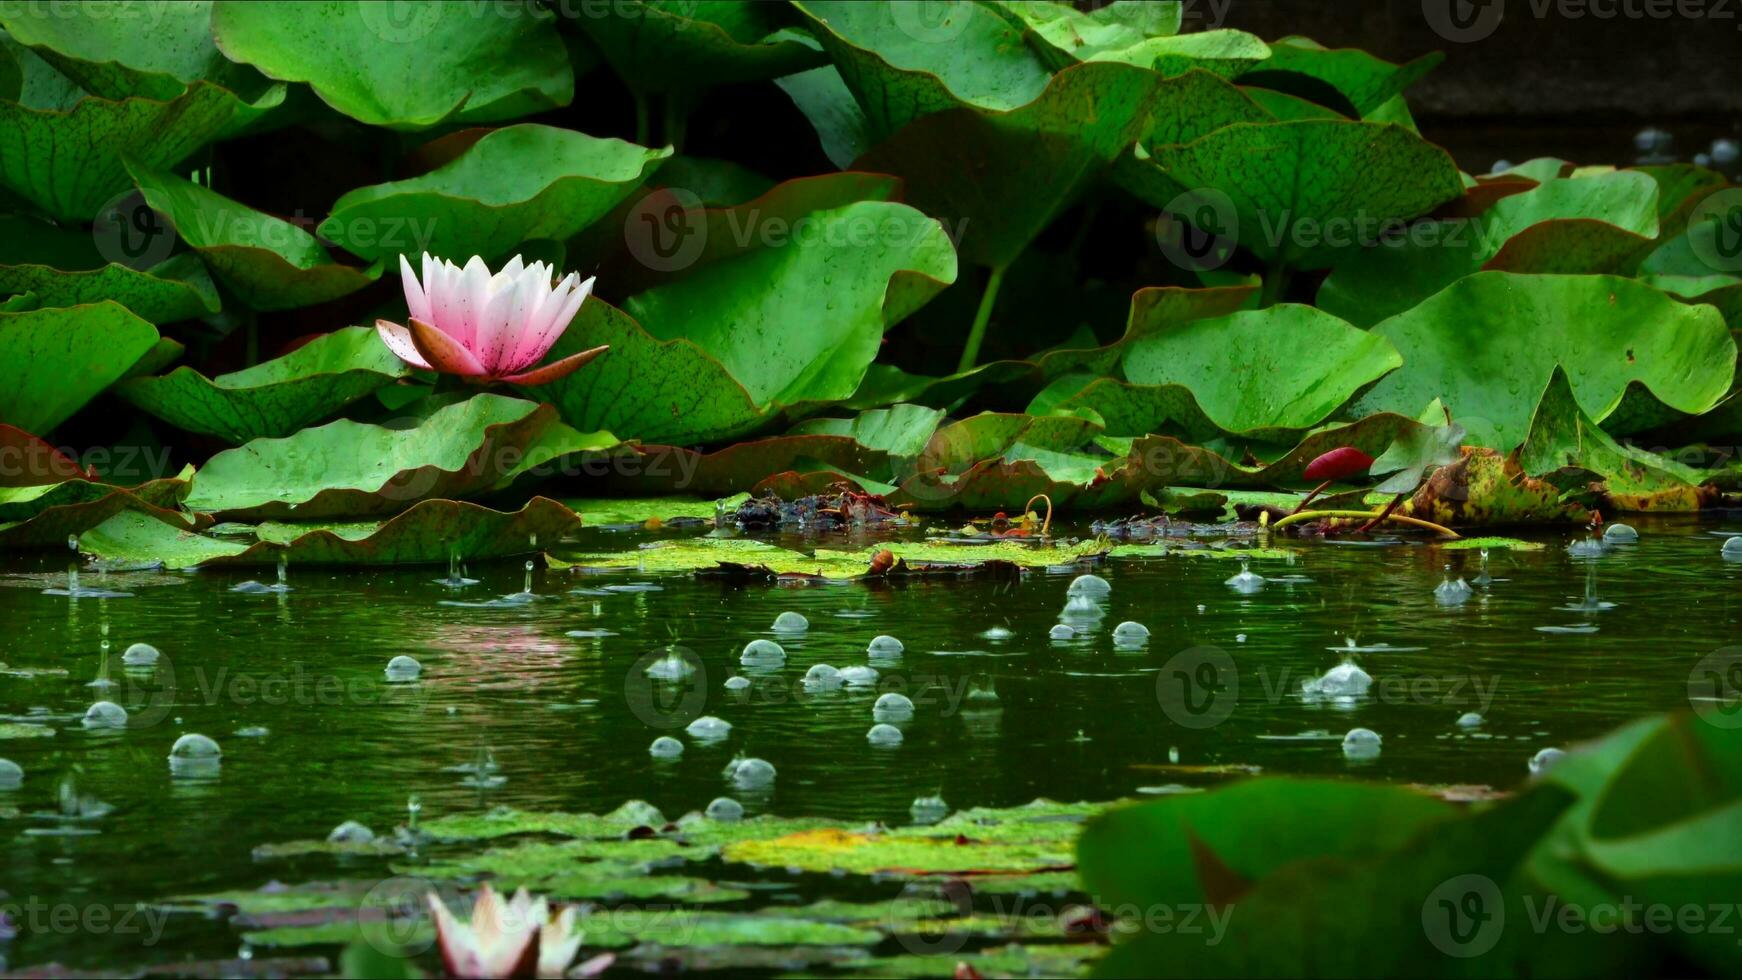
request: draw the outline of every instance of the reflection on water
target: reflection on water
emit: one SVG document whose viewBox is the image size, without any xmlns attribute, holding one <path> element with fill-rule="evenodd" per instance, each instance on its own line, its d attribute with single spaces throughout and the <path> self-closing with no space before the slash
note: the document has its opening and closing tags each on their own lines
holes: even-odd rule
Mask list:
<svg viewBox="0 0 1742 980">
<path fill-rule="evenodd" d="M 64 555 L 13 560 L 0 592 L 0 731 L 0 754 L 23 771 L 0 764 L 0 833 L 6 836 L 3 886 L 15 900 L 127 903 L 193 891 L 256 886 L 273 872 L 250 862 L 250 848 L 265 841 L 323 836 L 348 819 L 379 830 L 404 821 L 412 797 L 425 818 L 496 805 L 602 811 L 641 797 L 670 815 L 706 808 L 908 822 L 934 820 L 939 806 L 1011 805 L 1035 798 L 1104 799 L 1217 780 L 1202 767 L 1513 788 L 1563 747 L 1643 713 L 1686 707 L 1693 665 L 1738 635 L 1741 565 L 1721 560 L 1712 533 L 1736 524 L 1640 521 L 1638 543 L 1569 551 L 1575 532 L 1546 536 L 1539 552 L 1450 552 L 1409 543 L 1374 549 L 1302 544 L 1293 563 L 1184 557 L 1107 563 L 1089 580 L 1077 569 L 1033 573 L 1017 583 L 952 579 L 873 587 L 741 587 L 680 577 L 526 575 L 519 562 L 469 566 L 478 595 L 514 599 L 456 606 L 451 582 L 424 568 L 395 571 L 298 570 L 294 590 L 266 598 L 233 591 L 246 572 L 110 571 L 102 589 L 128 598 L 67 597 Z M 26 937 L 12 945 L 12 962 L 93 961 L 77 937 Z M 1562 610 L 1579 595 L 1603 604 L 1601 631 L 1585 630 L 1591 605 Z M 1447 580 L 1469 591 L 1455 606 L 1435 595 Z M 110 639 L 125 652 L 112 667 L 100 652 Z"/>
</svg>

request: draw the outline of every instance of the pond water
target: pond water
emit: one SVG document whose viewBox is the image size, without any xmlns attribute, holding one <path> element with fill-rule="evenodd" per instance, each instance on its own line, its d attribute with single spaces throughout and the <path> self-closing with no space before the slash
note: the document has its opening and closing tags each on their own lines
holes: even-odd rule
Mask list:
<svg viewBox="0 0 1742 980">
<path fill-rule="evenodd" d="M 1640 540 L 1585 559 L 1567 552 L 1575 531 L 1538 535 L 1543 551 L 1494 550 L 1468 600 L 1448 606 L 1434 592 L 1447 573 L 1476 582 L 1479 555 L 1421 545 L 1288 544 L 1294 558 L 1252 561 L 1264 584 L 1249 594 L 1225 585 L 1240 563 L 1212 556 L 1110 561 L 1092 569 L 1111 585 L 1096 615 L 1070 615 L 1077 637 L 1051 640 L 1079 569 L 1031 572 L 1018 582 L 968 578 L 887 585 L 741 586 L 677 575 L 534 573 L 531 600 L 477 605 L 524 588 L 519 561 L 470 567 L 477 584 L 454 590 L 433 569 L 349 572 L 291 568 L 288 592 L 232 592 L 250 574 L 233 570 L 82 577 L 133 596 L 71 599 L 40 591 L 64 573 L 66 555 L 8 559 L 0 595 L 0 714 L 54 734 L 0 740 L 0 754 L 24 768 L 22 787 L 0 793 L 4 901 L 120 908 L 176 894 L 255 886 L 286 871 L 252 861 L 257 844 L 322 836 L 345 819 L 389 829 L 416 795 L 425 818 L 497 806 L 601 812 L 640 798 L 675 816 L 733 794 L 751 811 L 907 823 L 914 798 L 940 794 L 954 807 L 1133 797 L 1169 784 L 1213 785 L 1227 768 L 1515 789 L 1537 751 L 1594 737 L 1636 716 L 1687 706 L 1694 663 L 1740 635 L 1742 564 L 1720 558 L 1721 533 L 1742 521 L 1724 514 L 1705 521 L 1639 521 Z M 138 938 L 27 930 L 0 949 L 13 965 L 147 963 L 178 955 L 232 956 L 237 944 L 218 930 L 190 930 L 143 951 Z M 166 757 L 180 735 L 212 736 L 224 752 L 216 779 L 174 778 Z M 1302 696 L 1302 684 L 1350 658 L 1374 679 L 1365 697 L 1343 701 Z M 916 703 L 898 746 L 868 744 L 877 695 L 896 690 Z M 720 771 L 740 751 L 769 760 L 779 772 L 769 792 L 734 793 Z M 77 824 L 52 820 L 60 778 L 77 767 L 80 792 L 114 808 Z M 809 690 L 800 680 L 814 664 L 875 666 L 877 686 Z M 644 670 L 672 643 L 691 651 L 700 670 L 673 686 L 648 681 Z M 86 707 L 106 695 L 134 713 L 125 730 L 84 728 Z M 739 664 L 740 650 L 758 638 L 785 648 L 784 667 L 757 670 Z M 150 673 L 124 671 L 119 656 L 136 641 L 159 647 L 163 658 Z M 1376 759 L 1346 758 L 1343 735 L 1359 726 L 1382 736 Z M 704 713 L 732 724 L 725 739 L 706 744 L 683 730 Z M 632 547 L 650 535 L 590 530 L 584 547 Z M 459 771 L 484 748 L 500 767 L 486 787 Z M 415 683 L 389 683 L 384 668 L 399 654 L 422 663 Z M 1148 627 L 1147 644 L 1115 643 L 1114 626 L 1128 619 Z M 868 658 L 867 644 L 886 633 L 905 645 L 899 657 Z M 685 743 L 678 759 L 653 759 L 648 746 L 662 734 Z M 789 610 L 809 619 L 803 633 L 771 629 Z M 94 688 L 106 635 L 113 687 Z M 1602 611 L 1579 610 L 1592 568 Z M 752 680 L 745 691 L 724 686 L 736 674 Z M 92 834 L 42 834 L 74 825 Z"/>
</svg>

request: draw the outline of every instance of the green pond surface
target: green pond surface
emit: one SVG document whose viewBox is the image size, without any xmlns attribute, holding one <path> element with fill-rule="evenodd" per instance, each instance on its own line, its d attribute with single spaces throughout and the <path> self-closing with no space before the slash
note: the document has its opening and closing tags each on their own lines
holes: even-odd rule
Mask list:
<svg viewBox="0 0 1742 980">
<path fill-rule="evenodd" d="M 288 593 L 233 593 L 241 581 L 273 575 L 236 569 L 82 575 L 82 585 L 132 591 L 127 598 L 75 599 L 42 593 L 64 582 L 67 555 L 11 556 L 0 570 L 1 754 L 24 768 L 22 786 L 0 792 L 0 904 L 121 911 L 143 902 L 285 881 L 388 875 L 383 861 L 261 862 L 252 853 L 260 844 L 321 837 L 348 819 L 387 833 L 418 797 L 423 821 L 495 808 L 602 813 L 639 798 L 673 818 L 732 795 L 751 813 L 910 824 L 914 799 L 939 794 L 954 808 L 1138 798 L 1164 787 L 1217 785 L 1238 769 L 1515 790 L 1537 751 L 1595 737 L 1636 716 L 1688 707 L 1690 672 L 1701 657 L 1742 637 L 1742 565 L 1721 559 L 1722 534 L 1742 521 L 1722 514 L 1702 521 L 1636 521 L 1641 540 L 1583 559 L 1566 551 L 1581 531 L 1535 534 L 1541 550 L 1491 550 L 1487 583 L 1457 607 L 1435 601 L 1444 566 L 1468 580 L 1480 574 L 1478 554 L 1407 541 L 1383 546 L 1283 541 L 1292 556 L 1250 562 L 1269 582 L 1247 595 L 1224 584 L 1241 566 L 1227 554 L 1124 559 L 1010 576 L 817 585 L 740 584 L 673 574 L 533 572 L 531 602 L 468 606 L 523 589 L 519 560 L 470 567 L 475 586 L 448 588 L 439 568 L 351 571 L 291 567 Z M 14 911 L 17 936 L 0 947 L 7 964 L 134 967 L 176 959 L 233 957 L 244 943 L 224 926 L 195 916 L 173 917 L 157 940 L 121 929 L 25 921 Z M 1072 640 L 1050 640 L 1074 577 L 1091 570 L 1112 586 Z M 1368 696 L 1339 703 L 1302 696 L 1301 685 L 1346 659 L 1374 677 Z M 166 757 L 185 733 L 212 736 L 224 750 L 215 778 L 176 778 Z M 917 705 L 898 747 L 868 745 L 875 698 L 899 690 Z M 811 691 L 800 679 L 812 664 L 876 666 L 877 686 Z M 659 684 L 643 676 L 652 655 L 673 643 L 693 652 L 702 668 L 685 683 Z M 779 774 L 766 792 L 736 792 L 721 771 L 738 752 L 769 760 Z M 92 820 L 55 820 L 59 782 L 77 766 L 78 792 L 114 808 Z M 87 730 L 80 721 L 88 705 L 106 695 L 134 713 L 125 730 Z M 663 534 L 589 529 L 573 544 L 578 550 L 629 549 Z M 756 671 L 738 664 L 742 647 L 760 637 L 785 647 L 785 667 Z M 1384 737 L 1376 760 L 1346 759 L 1341 736 L 1358 725 Z M 156 645 L 164 657 L 148 674 L 123 671 L 119 654 L 136 641 Z M 705 713 L 732 723 L 728 738 L 707 744 L 684 733 L 685 723 Z M 416 683 L 388 683 L 386 663 L 402 653 L 423 663 Z M 785 547 L 863 548 L 871 538 L 774 538 Z M 461 769 L 487 747 L 500 767 L 488 787 Z M 1120 647 L 1110 634 L 1125 619 L 1148 626 L 1148 645 Z M 1208 664 L 1233 664 L 1238 684 L 1192 688 Z M 904 642 L 899 658 L 868 658 L 867 642 L 884 633 Z M 681 759 L 651 759 L 648 744 L 665 734 L 686 743 Z M 809 617 L 808 632 L 774 634 L 770 626 L 786 610 Z M 1603 611 L 1576 611 L 1592 568 Z M 94 688 L 107 636 L 112 688 Z M 748 906 L 795 897 L 757 889 Z M 748 692 L 725 689 L 734 674 L 753 680 Z M 1479 728 L 1457 726 L 1467 711 L 1484 715 Z"/>
</svg>

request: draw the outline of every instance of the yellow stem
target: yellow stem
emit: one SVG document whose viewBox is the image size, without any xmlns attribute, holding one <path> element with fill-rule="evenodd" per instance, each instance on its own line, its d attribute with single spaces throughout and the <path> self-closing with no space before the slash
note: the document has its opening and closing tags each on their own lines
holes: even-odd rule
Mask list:
<svg viewBox="0 0 1742 980">
<path fill-rule="evenodd" d="M 1053 505 L 1048 494 L 1037 494 L 1026 502 L 1024 506 L 1024 513 L 1028 512 L 1029 506 L 1036 500 L 1043 500 L 1046 504 L 1046 514 L 1043 522 L 1042 533 L 1043 538 L 1048 536 L 1053 509 Z"/>
<path fill-rule="evenodd" d="M 1372 519 L 1380 517 L 1382 511 L 1330 510 L 1319 510 L 1294 513 L 1280 519 L 1270 526 L 1274 530 L 1278 530 L 1290 524 L 1322 518 L 1359 518 Z M 1393 521 L 1434 531 L 1450 538 L 1456 539 L 1460 537 L 1458 533 L 1444 526 L 1420 519 L 1393 513 L 1385 516 L 1385 520 Z"/>
</svg>

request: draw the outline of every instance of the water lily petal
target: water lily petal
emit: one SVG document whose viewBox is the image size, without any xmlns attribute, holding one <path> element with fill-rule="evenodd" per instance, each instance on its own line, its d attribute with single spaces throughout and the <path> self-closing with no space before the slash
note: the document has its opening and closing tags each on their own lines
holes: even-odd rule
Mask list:
<svg viewBox="0 0 1742 980">
<path fill-rule="evenodd" d="M 550 383 L 567 376 L 609 349 L 609 345 L 603 345 L 561 359 L 552 363 L 520 373 L 506 376 L 501 379 L 509 383 L 526 386 L 536 386 Z"/>
<path fill-rule="evenodd" d="M 483 376 L 487 372 L 474 356 L 453 338 L 430 324 L 413 318 L 410 322 L 410 335 L 418 353 L 425 359 L 430 367 L 438 372 L 465 376 Z"/>
<path fill-rule="evenodd" d="M 523 369 L 538 362 L 564 333 L 593 288 L 595 278 L 590 278 L 578 286 L 572 285 L 578 274 L 571 273 L 539 310 L 516 351 L 514 362 L 517 368 Z"/>
<path fill-rule="evenodd" d="M 392 353 L 406 363 L 421 369 L 430 370 L 430 365 L 418 351 L 407 327 L 384 319 L 378 319 L 376 326 L 382 340 Z"/>
<path fill-rule="evenodd" d="M 403 289 L 406 299 L 409 316 L 428 321 L 433 322 L 431 307 L 423 285 L 419 281 L 406 257 L 402 253 L 399 258 Z M 428 256 L 425 252 L 426 269 Z"/>
<path fill-rule="evenodd" d="M 477 351 L 482 316 L 489 293 L 490 272 L 480 256 L 473 256 L 452 280 L 453 308 L 456 318 L 453 324 L 441 323 L 442 329 L 470 351 Z"/>
<path fill-rule="evenodd" d="M 513 317 L 517 291 L 514 285 L 497 279 L 487 285 L 488 293 L 478 319 L 476 336 L 470 349 L 489 375 L 507 374 L 519 367 L 509 356 L 518 344 L 518 322 Z"/>
</svg>

